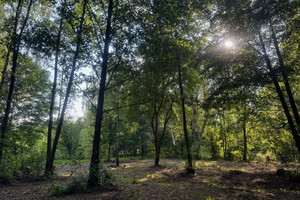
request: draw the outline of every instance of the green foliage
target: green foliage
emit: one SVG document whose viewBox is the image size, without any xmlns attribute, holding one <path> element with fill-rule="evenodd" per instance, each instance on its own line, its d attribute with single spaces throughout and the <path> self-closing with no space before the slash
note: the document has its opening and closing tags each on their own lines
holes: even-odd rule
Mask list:
<svg viewBox="0 0 300 200">
<path fill-rule="evenodd" d="M 52 191 L 52 195 L 54 196 L 58 196 L 72 194 L 83 193 L 88 192 L 87 188 L 86 187 L 87 179 L 88 181 L 87 176 L 78 176 L 77 178 L 73 177 L 69 179 L 68 180 L 67 184 L 63 186 L 58 182 L 53 183 L 51 186 L 50 190 Z"/>
<path fill-rule="evenodd" d="M 15 179 L 15 174 L 16 168 L 20 165 L 20 161 L 19 160 L 14 158 L 15 157 L 9 156 L 11 157 L 7 157 L 4 159 L 3 160 L 0 165 L 0 182 L 4 184 L 8 184 L 12 183 Z"/>
<path fill-rule="evenodd" d="M 57 181 L 52 184 L 50 188 L 51 191 L 53 196 L 58 196 L 72 194 L 85 193 L 94 191 L 96 188 L 91 189 L 87 187 L 88 176 L 85 174 L 78 174 L 80 175 L 75 175 L 69 178 L 68 177 L 67 183 L 63 183 L 63 184 Z M 99 172 L 99 181 L 98 181 L 100 189 L 106 188 L 112 185 L 113 183 L 114 178 L 110 172 L 106 169 L 101 166 Z"/>
<path fill-rule="evenodd" d="M 44 157 L 45 152 L 36 150 L 37 149 L 33 149 L 26 153 L 17 156 L 9 154 L 11 155 L 6 154 L 0 165 L 0 182 L 8 184 L 11 183 L 17 179 L 18 180 L 29 181 L 42 178 L 43 174 L 45 158 Z"/>
<path fill-rule="evenodd" d="M 262 45 L 257 42 L 257 29 L 261 31 L 265 43 L 280 86 L 284 89 L 284 79 L 281 73 L 270 29 L 271 22 L 278 40 L 287 76 L 298 107 L 300 106 L 299 46 L 300 36 L 298 6 L 299 1 L 229 1 L 167 1 L 161 0 L 151 1 L 138 0 L 134 1 L 114 1 L 112 37 L 108 67 L 108 76 L 100 142 L 100 161 L 115 157 L 118 147 L 121 157 L 155 156 L 155 139 L 160 144 L 161 158 L 185 158 L 186 153 L 182 122 L 182 114 L 178 83 L 178 65 L 182 70 L 182 77 L 187 121 L 193 157 L 232 160 L 242 160 L 245 153 L 248 160 L 264 160 L 265 156 L 270 156 L 274 160 L 284 162 L 299 161 L 299 155 L 280 102 L 260 51 Z M 29 22 L 21 39 L 21 46 L 16 75 L 16 81 L 8 130 L 3 141 L 5 155 L 1 163 L 0 177 L 3 182 L 10 182 L 17 178 L 28 180 L 40 176 L 45 148 L 45 126 L 47 119 L 50 87 L 49 80 L 55 47 L 57 31 L 57 22 L 60 18 L 63 4 L 53 4 L 49 1 L 41 1 L 34 5 L 29 17 Z M 90 159 L 95 122 L 96 92 L 99 88 L 99 65 L 102 61 L 103 47 L 107 2 L 89 1 L 89 12 L 85 17 L 80 52 L 76 69 L 72 97 L 78 96 L 81 89 L 89 99 L 86 103 L 89 110 L 84 118 L 76 121 L 65 120 L 59 143 L 57 155 L 58 159 Z M 66 80 L 70 75 L 70 67 L 72 62 L 79 22 L 83 7 L 82 1 L 69 1 L 64 16 L 61 46 L 59 56 L 59 92 L 62 97 L 66 88 Z M 0 1 L 0 71 L 2 71 L 12 38 L 13 21 L 17 4 L 9 1 Z M 4 83 L 0 96 L 0 119 L 3 118 L 11 75 L 10 60 L 5 80 L 0 73 Z M 70 193 L 81 187 L 80 180 L 73 179 L 67 188 L 57 188 L 59 194 Z M 20 22 L 24 21 L 26 7 L 29 1 L 23 1 Z M 223 42 L 230 38 L 236 45 L 232 48 L 225 48 Z M 37 145 L 37 153 L 32 149 Z M 50 66 L 49 73 L 44 69 Z M 86 72 L 93 68 L 93 73 Z M 289 99 L 285 93 L 284 98 Z M 84 66 L 87 70 L 78 66 Z"/>
<path fill-rule="evenodd" d="M 45 152 L 39 151 L 35 149 L 33 149 L 28 155 L 24 155 L 21 160 L 21 163 L 20 168 L 16 173 L 16 177 L 17 179 L 28 180 L 41 178 L 43 175 L 44 166 L 45 160 Z"/>
<path fill-rule="evenodd" d="M 80 135 L 83 127 L 82 125 L 82 121 L 83 120 L 79 119 L 74 122 L 72 121 L 68 121 L 64 122 L 64 123 L 61 135 L 61 143 L 60 143 L 65 149 L 67 153 L 69 159 L 73 159 L 77 158 L 81 156 L 80 153 L 82 152 L 78 152 L 78 151 L 80 147 Z"/>
</svg>

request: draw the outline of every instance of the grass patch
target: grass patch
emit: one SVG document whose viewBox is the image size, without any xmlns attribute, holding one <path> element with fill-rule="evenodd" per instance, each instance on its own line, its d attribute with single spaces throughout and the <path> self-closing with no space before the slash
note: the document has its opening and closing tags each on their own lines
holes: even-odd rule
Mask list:
<svg viewBox="0 0 300 200">
<path fill-rule="evenodd" d="M 227 189 L 228 187 L 224 185 L 219 183 L 214 183 L 211 182 L 207 183 L 208 186 L 213 187 L 224 189 Z"/>
<path fill-rule="evenodd" d="M 207 167 L 215 166 L 219 163 L 216 161 L 196 161 L 194 165 L 196 168 Z"/>
<path fill-rule="evenodd" d="M 154 184 L 160 187 L 172 188 L 175 187 L 177 188 L 177 186 L 173 184 L 165 182 L 158 182 Z"/>
<path fill-rule="evenodd" d="M 54 165 L 68 164 L 79 163 L 86 163 L 91 161 L 87 159 L 83 159 L 85 160 L 54 160 Z"/>
</svg>

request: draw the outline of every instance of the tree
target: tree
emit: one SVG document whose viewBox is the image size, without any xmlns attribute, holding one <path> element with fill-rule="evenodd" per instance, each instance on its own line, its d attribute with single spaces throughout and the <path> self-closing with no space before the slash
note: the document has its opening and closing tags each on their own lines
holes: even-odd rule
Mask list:
<svg viewBox="0 0 300 200">
<path fill-rule="evenodd" d="M 18 78 L 15 83 L 13 101 L 13 105 L 11 109 L 10 118 L 8 125 L 3 151 L 4 151 L 3 157 L 7 162 L 7 158 L 16 159 L 14 156 L 28 153 L 29 151 L 43 135 L 43 126 L 46 115 L 46 111 L 49 104 L 46 103 L 49 95 L 48 89 L 50 85 L 48 78 L 49 74 L 30 58 L 20 53 L 18 60 L 18 67 L 15 74 Z M 0 102 L 1 109 L 5 106 L 4 102 Z M 23 159 L 22 156 L 19 160 Z"/>
<path fill-rule="evenodd" d="M 5 137 L 7 129 L 10 111 L 11 111 L 11 106 L 13 98 L 13 94 L 15 85 L 16 78 L 15 74 L 16 72 L 19 53 L 22 35 L 27 23 L 33 1 L 31 0 L 30 1 L 27 10 L 26 16 L 21 26 L 19 34 L 17 32 L 18 27 L 20 18 L 20 14 L 22 9 L 22 4 L 23 4 L 22 0 L 19 0 L 16 11 L 15 17 L 14 28 L 11 40 L 13 45 L 12 49 L 13 53 L 13 63 L 11 71 L 10 83 L 8 96 L 7 98 L 5 112 L 1 126 L 1 137 L 0 154 L 0 161 L 1 163 L 3 153 L 3 149 L 5 142 Z"/>
<path fill-rule="evenodd" d="M 265 66 L 269 72 L 269 76 L 273 82 L 284 112 L 286 116 L 291 132 L 299 150 L 299 134 L 293 120 L 297 123 L 298 113 L 295 112 L 297 108 L 288 83 L 287 78 L 283 72 L 283 66 L 280 57 L 280 52 L 276 41 L 277 39 L 273 30 L 272 23 L 270 28 L 270 21 L 272 22 L 277 21 L 279 27 L 282 19 L 287 19 L 285 12 L 286 13 L 293 12 L 292 9 L 294 2 L 279 1 L 267 1 L 240 2 L 238 1 L 234 2 L 226 1 L 219 4 L 220 14 L 223 19 L 228 18 L 225 21 L 227 25 L 231 27 L 236 33 L 245 34 L 248 32 L 248 42 L 254 49 L 261 48 L 260 54 L 265 62 Z M 277 55 L 278 61 L 267 51 L 267 44 L 265 38 L 269 37 L 270 35 L 275 47 L 275 51 Z M 290 105 L 287 104 L 285 95 L 279 84 L 282 78 L 283 78 L 285 84 Z M 237 28 L 234 24 L 238 22 L 244 25 Z M 294 120 L 290 112 L 290 108 L 294 114 Z M 282 77 L 280 77 L 278 71 L 281 71 Z M 259 40 L 259 43 L 255 42 L 255 38 Z M 224 15 L 224 8 L 227 11 Z M 276 63 L 281 67 L 277 68 Z"/>
<path fill-rule="evenodd" d="M 99 150 L 100 142 L 101 130 L 101 126 L 103 114 L 104 97 L 105 91 L 105 86 L 107 70 L 109 49 L 109 45 L 111 40 L 111 25 L 113 6 L 113 0 L 109 0 L 109 1 L 106 30 L 105 35 L 105 43 L 103 56 L 103 60 L 101 70 L 101 75 L 100 86 L 98 96 L 97 111 L 96 115 L 95 128 L 93 142 L 93 147 L 91 159 L 89 178 L 88 183 L 88 187 L 92 188 L 98 185 L 99 183 Z"/>
<path fill-rule="evenodd" d="M 58 70 L 58 60 L 60 52 L 60 48 L 61 34 L 63 26 L 64 12 L 64 6 L 61 11 L 61 17 L 59 26 L 57 39 L 56 44 L 55 56 L 54 73 L 54 77 L 52 89 L 51 94 L 50 106 L 49 113 L 48 131 L 47 136 L 47 144 L 46 163 L 45 172 L 46 174 L 50 163 L 52 141 L 53 115 L 55 101 L 56 93 L 57 82 Z"/>
<path fill-rule="evenodd" d="M 82 32 L 85 14 L 88 1 L 86 0 L 83 1 L 82 14 L 80 18 L 80 21 L 77 34 L 76 37 L 76 49 L 75 49 L 73 61 L 70 75 L 68 84 L 64 101 L 62 109 L 56 130 L 55 137 L 53 143 L 51 154 L 49 158 L 49 162 L 46 166 L 45 173 L 48 174 L 52 174 L 53 172 L 53 164 L 55 156 L 56 150 L 56 149 L 61 131 L 63 125 L 64 117 L 72 87 L 73 83 L 74 75 L 76 67 L 76 65 L 80 50 L 80 46 L 82 42 Z"/>
<path fill-rule="evenodd" d="M 76 154 L 76 150 L 78 149 L 79 145 L 80 135 L 82 128 L 82 123 L 80 119 L 79 119 L 74 122 L 70 121 L 67 121 L 62 129 L 61 142 L 61 143 L 66 149 L 68 153 L 69 159 L 74 159 L 74 157 Z"/>
</svg>

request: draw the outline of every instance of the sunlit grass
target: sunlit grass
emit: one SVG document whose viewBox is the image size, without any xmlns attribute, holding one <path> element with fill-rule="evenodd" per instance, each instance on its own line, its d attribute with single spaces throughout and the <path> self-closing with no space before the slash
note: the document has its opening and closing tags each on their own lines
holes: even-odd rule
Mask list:
<svg viewBox="0 0 300 200">
<path fill-rule="evenodd" d="M 145 176 L 147 177 L 138 180 L 138 182 L 143 182 L 153 179 L 157 179 L 165 177 L 164 176 L 161 172 L 157 172 L 153 174 L 149 174 Z"/>
<path fill-rule="evenodd" d="M 109 162 L 103 164 L 115 175 L 117 187 L 125 185 L 135 190 L 128 197 L 128 199 L 148 199 L 144 196 L 151 195 L 155 198 L 157 193 L 153 194 L 149 191 L 142 191 L 142 188 L 150 187 L 150 190 L 154 190 L 158 193 L 167 193 L 166 197 L 170 196 L 174 197 L 174 195 L 184 199 L 205 199 L 211 197 L 219 199 L 227 199 L 228 197 L 237 196 L 229 191 L 235 191 L 242 196 L 245 194 L 249 194 L 252 198 L 259 198 L 276 196 L 279 191 L 275 189 L 268 188 L 266 185 L 268 181 L 265 177 L 255 176 L 255 173 L 268 173 L 272 172 L 273 166 L 262 163 L 250 162 L 236 162 L 217 160 L 198 160 L 193 163 L 196 170 L 196 176 L 188 176 L 184 175 L 185 165 L 186 165 L 184 160 L 174 159 L 162 159 L 159 166 L 153 166 L 154 160 L 147 159 L 145 160 L 134 160 L 130 159 L 126 162 L 120 162 L 120 167 L 113 167 L 114 163 Z M 294 191 L 288 188 L 286 188 L 280 191 L 287 194 L 299 194 L 299 191 Z M 73 162 L 68 160 L 61 160 L 60 163 Z M 215 194 L 211 193 L 211 191 L 218 191 L 221 193 Z M 176 191 L 179 192 L 177 196 L 175 195 Z M 76 161 L 80 163 L 85 161 Z M 204 188 L 204 193 L 198 191 L 203 191 Z M 81 164 L 84 166 L 87 164 Z"/>
<path fill-rule="evenodd" d="M 54 165 L 66 164 L 70 164 L 75 162 L 78 163 L 86 163 L 91 161 L 87 159 L 82 159 L 84 160 L 54 160 Z"/>
<path fill-rule="evenodd" d="M 208 167 L 217 165 L 217 161 L 196 161 L 195 164 L 196 169 L 197 168 L 204 167 Z"/>
</svg>

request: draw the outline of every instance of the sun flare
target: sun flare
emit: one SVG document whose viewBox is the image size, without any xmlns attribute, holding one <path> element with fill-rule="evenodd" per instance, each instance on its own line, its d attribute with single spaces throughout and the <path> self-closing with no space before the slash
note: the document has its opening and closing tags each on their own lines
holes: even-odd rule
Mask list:
<svg viewBox="0 0 300 200">
<path fill-rule="evenodd" d="M 234 47 L 234 45 L 233 41 L 229 40 L 226 40 L 224 43 L 225 47 L 230 48 Z"/>
</svg>

